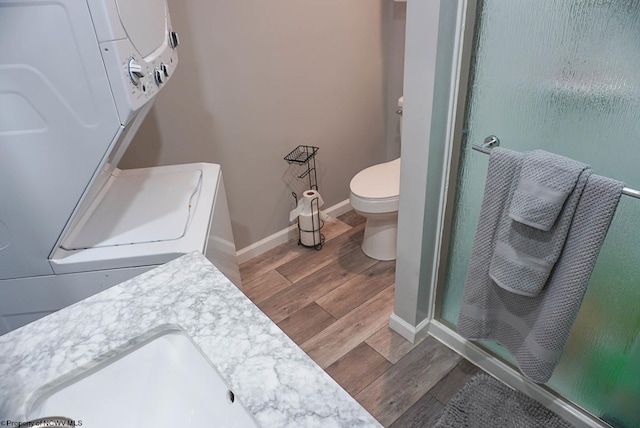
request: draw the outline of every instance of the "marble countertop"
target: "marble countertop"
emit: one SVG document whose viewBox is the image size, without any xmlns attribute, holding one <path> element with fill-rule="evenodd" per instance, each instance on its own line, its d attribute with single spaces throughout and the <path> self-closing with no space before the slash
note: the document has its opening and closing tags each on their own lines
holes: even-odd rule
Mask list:
<svg viewBox="0 0 640 428">
<path fill-rule="evenodd" d="M 235 394 L 262 427 L 380 427 L 379 423 L 317 365 L 201 254 L 193 252 L 0 337 L 0 421 L 25 421 L 30 407 L 41 392 L 125 349 L 150 332 L 169 326 L 178 327 L 187 332 L 221 374 Z"/>
</svg>

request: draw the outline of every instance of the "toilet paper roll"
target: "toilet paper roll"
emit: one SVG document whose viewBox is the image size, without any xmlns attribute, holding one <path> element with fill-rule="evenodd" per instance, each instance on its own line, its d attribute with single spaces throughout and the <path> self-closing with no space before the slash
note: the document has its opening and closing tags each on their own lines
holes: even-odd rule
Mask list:
<svg viewBox="0 0 640 428">
<path fill-rule="evenodd" d="M 290 221 L 294 221 L 297 216 L 300 236 L 300 243 L 306 246 L 315 246 L 321 244 L 321 236 L 320 232 L 321 222 L 327 220 L 328 216 L 318 209 L 324 204 L 320 194 L 314 190 L 308 190 L 303 193 L 302 199 L 300 199 L 296 208 L 290 212 Z"/>
<path fill-rule="evenodd" d="M 319 209 L 324 203 L 324 202 L 320 194 L 315 190 L 307 190 L 303 192 L 303 196 L 300 199 L 296 208 L 290 212 L 290 221 L 292 222 L 301 214 L 311 214 L 313 210 Z M 313 202 L 317 197 L 317 204 Z"/>
<path fill-rule="evenodd" d="M 303 213 L 298 216 L 300 239 L 301 244 L 307 246 L 313 246 L 321 244 L 321 241 L 319 219 L 314 213 L 305 214 Z"/>
</svg>

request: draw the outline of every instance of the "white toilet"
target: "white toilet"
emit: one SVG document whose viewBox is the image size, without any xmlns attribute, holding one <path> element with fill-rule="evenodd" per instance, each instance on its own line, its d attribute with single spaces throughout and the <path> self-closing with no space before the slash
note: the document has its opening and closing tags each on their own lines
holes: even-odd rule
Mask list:
<svg viewBox="0 0 640 428">
<path fill-rule="evenodd" d="M 354 176 L 350 183 L 350 201 L 354 211 L 366 218 L 365 232 L 362 247 L 363 252 L 369 257 L 379 260 L 395 260 L 397 249 L 397 222 L 399 201 L 400 179 L 400 166 L 401 158 L 366 168 Z M 402 96 L 398 101 L 398 106 L 402 109 Z M 401 114 L 401 110 L 397 111 Z"/>
</svg>

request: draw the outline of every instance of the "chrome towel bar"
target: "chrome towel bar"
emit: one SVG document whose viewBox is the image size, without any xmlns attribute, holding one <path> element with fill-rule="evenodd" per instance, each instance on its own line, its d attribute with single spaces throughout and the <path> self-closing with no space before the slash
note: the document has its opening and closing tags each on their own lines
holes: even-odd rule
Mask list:
<svg viewBox="0 0 640 428">
<path fill-rule="evenodd" d="M 492 148 L 500 145 L 500 143 L 498 138 L 492 135 L 484 139 L 484 145 L 477 145 L 475 144 L 471 147 L 475 150 L 485 154 L 490 154 Z M 624 187 L 621 194 L 625 195 L 640 199 L 640 191 L 635 189 Z"/>
</svg>

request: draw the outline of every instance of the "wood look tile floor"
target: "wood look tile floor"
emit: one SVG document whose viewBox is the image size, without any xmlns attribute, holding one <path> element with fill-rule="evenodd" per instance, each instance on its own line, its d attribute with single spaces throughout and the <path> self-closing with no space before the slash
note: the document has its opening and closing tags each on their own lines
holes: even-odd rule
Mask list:
<svg viewBox="0 0 640 428">
<path fill-rule="evenodd" d="M 472 376 L 482 371 L 430 336 L 413 345 L 390 329 L 388 323 L 393 307 L 395 262 L 373 260 L 362 252 L 360 246 L 364 231 L 364 218 L 351 211 L 324 225 L 325 244 L 319 251 L 298 246 L 295 240 L 275 248 L 240 265 L 244 293 L 317 363 L 384 426 L 393 428 L 430 427 L 435 423 L 445 405 Z"/>
</svg>

